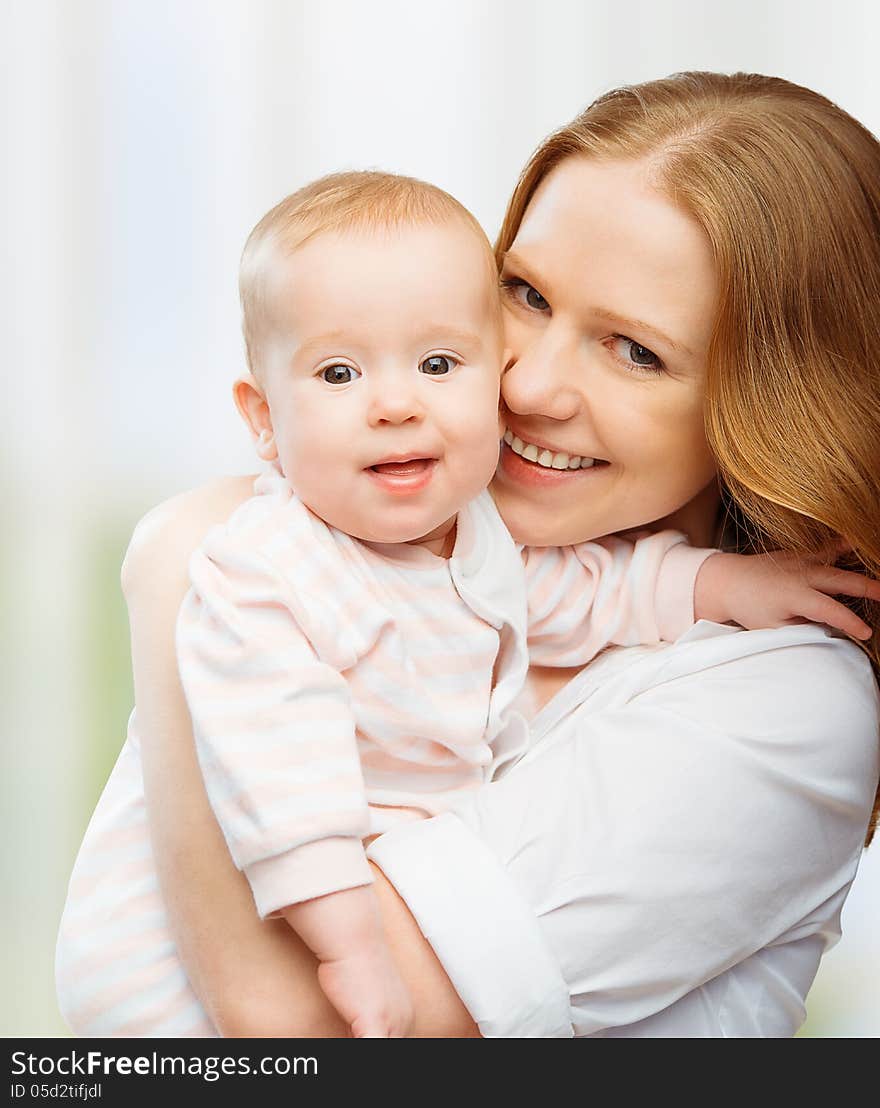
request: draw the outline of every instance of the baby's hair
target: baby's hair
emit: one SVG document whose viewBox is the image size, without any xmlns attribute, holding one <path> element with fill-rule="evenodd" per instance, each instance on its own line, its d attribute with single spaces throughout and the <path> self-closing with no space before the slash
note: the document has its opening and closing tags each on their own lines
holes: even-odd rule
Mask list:
<svg viewBox="0 0 880 1108">
<path fill-rule="evenodd" d="M 331 174 L 314 181 L 288 196 L 263 216 L 249 235 L 242 254 L 239 279 L 243 330 L 248 367 L 254 376 L 258 376 L 260 343 L 271 322 L 270 276 L 279 259 L 288 257 L 306 242 L 317 235 L 332 232 L 395 230 L 414 226 L 437 225 L 457 220 L 473 231 L 485 248 L 488 275 L 493 285 L 498 281 L 492 248 L 479 222 L 459 201 L 438 187 L 415 178 L 377 171 L 351 171 Z"/>
</svg>

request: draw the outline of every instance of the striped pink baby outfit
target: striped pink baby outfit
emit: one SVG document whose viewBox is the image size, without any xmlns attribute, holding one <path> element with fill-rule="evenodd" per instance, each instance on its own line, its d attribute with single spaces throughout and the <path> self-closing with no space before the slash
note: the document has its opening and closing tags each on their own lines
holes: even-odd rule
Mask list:
<svg viewBox="0 0 880 1108">
<path fill-rule="evenodd" d="M 178 658 L 208 793 L 233 858 L 250 881 L 258 911 L 265 916 L 298 901 L 371 881 L 361 840 L 398 822 L 447 810 L 462 794 L 497 776 L 526 750 L 529 728 L 516 708 L 529 662 L 563 667 L 584 664 L 609 642 L 627 645 L 675 638 L 693 622 L 693 582 L 707 551 L 695 551 L 672 531 L 628 541 L 612 538 L 568 548 L 520 549 L 512 541 L 486 492 L 459 513 L 455 548 L 448 562 L 415 545 L 362 543 L 327 525 L 302 505 L 273 466 L 256 481 L 255 495 L 209 536 L 190 562 L 192 586 L 178 620 Z M 137 738 L 133 727 L 93 817 L 74 868 L 58 941 L 57 978 L 61 1007 L 72 1029 L 79 1035 L 213 1035 L 210 1023 L 187 981 L 171 938 L 150 852 Z"/>
</svg>

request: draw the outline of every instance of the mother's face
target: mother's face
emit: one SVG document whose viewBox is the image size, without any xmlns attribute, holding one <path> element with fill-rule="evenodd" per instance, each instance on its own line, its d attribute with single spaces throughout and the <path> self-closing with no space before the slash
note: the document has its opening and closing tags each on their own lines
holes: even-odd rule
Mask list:
<svg viewBox="0 0 880 1108">
<path fill-rule="evenodd" d="M 658 521 L 686 507 L 714 480 L 715 464 L 704 434 L 703 409 L 706 357 L 716 309 L 717 281 L 709 243 L 698 225 L 650 185 L 647 161 L 597 161 L 579 156 L 567 159 L 543 180 L 527 209 L 502 271 L 507 343 L 512 357 L 502 383 L 508 429 L 493 490 L 501 511 L 516 540 L 539 545 L 569 544 Z"/>
</svg>

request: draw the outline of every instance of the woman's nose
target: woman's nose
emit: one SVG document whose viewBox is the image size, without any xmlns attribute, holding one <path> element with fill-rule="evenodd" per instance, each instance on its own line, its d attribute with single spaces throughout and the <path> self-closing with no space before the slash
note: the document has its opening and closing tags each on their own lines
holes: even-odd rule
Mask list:
<svg viewBox="0 0 880 1108">
<path fill-rule="evenodd" d="M 562 421 L 573 418 L 582 408 L 584 401 L 583 391 L 584 367 L 579 363 L 582 356 L 573 343 L 553 339 L 548 329 L 526 346 L 511 354 L 505 368 L 501 384 L 502 399 L 509 410 L 522 415 L 537 415 Z"/>
</svg>

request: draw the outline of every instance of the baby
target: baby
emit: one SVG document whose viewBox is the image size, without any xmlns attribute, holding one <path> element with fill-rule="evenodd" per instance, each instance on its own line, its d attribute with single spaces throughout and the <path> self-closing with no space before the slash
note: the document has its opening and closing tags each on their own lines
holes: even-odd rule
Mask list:
<svg viewBox="0 0 880 1108">
<path fill-rule="evenodd" d="M 697 618 L 743 619 L 734 597 L 766 588 L 767 562 L 693 550 L 679 533 L 663 532 L 629 541 L 614 537 L 569 548 L 521 549 L 512 542 L 486 490 L 497 463 L 500 437 L 499 388 L 504 357 L 497 275 L 490 246 L 475 219 L 445 192 L 421 182 L 374 172 L 325 177 L 283 201 L 260 221 L 245 246 L 240 277 L 249 373 L 235 384 L 234 397 L 264 464 L 252 497 L 206 539 L 190 563 L 191 585 L 178 621 L 178 658 L 207 791 L 234 860 L 249 880 L 260 916 L 283 916 L 318 958 L 320 986 L 357 1036 L 404 1036 L 411 1020 L 410 1000 L 384 942 L 362 841 L 400 822 L 444 811 L 462 794 L 502 773 L 527 748 L 528 728 L 516 707 L 529 664 L 581 666 L 607 645 L 673 640 Z M 137 739 L 133 729 L 90 825 L 74 870 L 58 944 L 58 995 L 73 1030 L 80 1034 L 193 1035 L 214 1033 L 181 968 L 157 884 L 147 831 Z"/>
</svg>

